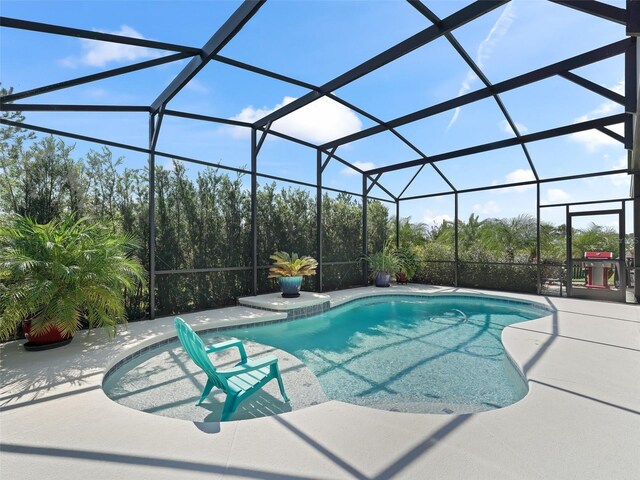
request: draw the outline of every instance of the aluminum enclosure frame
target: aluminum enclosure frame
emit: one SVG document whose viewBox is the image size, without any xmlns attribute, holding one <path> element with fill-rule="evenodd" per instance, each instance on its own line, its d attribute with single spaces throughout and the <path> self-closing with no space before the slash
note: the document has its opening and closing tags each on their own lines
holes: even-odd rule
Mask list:
<svg viewBox="0 0 640 480">
<path fill-rule="evenodd" d="M 455 286 L 459 278 L 458 232 L 459 194 L 509 187 L 533 185 L 537 188 L 536 203 L 538 292 L 540 288 L 540 209 L 556 205 L 541 205 L 540 186 L 544 183 L 625 173 L 634 176 L 630 197 L 618 201 L 632 201 L 637 244 L 640 227 L 640 170 L 638 68 L 640 53 L 637 47 L 637 37 L 640 33 L 640 0 L 627 0 L 626 10 L 596 1 L 550 0 L 554 3 L 597 17 L 603 21 L 625 25 L 627 37 L 619 41 L 503 81 L 493 85 L 454 36 L 456 29 L 509 2 L 505 0 L 475 1 L 442 20 L 420 0 L 407 0 L 419 15 L 431 22 L 430 26 L 322 85 L 315 85 L 220 55 L 220 51 L 260 10 L 267 0 L 245 0 L 201 49 L 192 47 L 4 17 L 0 17 L 0 27 L 146 47 L 173 53 L 159 58 L 0 97 L 0 112 L 48 111 L 67 112 L 143 112 L 149 115 L 149 138 L 148 149 L 89 136 L 0 119 L 1 124 L 144 153 L 149 156 L 149 212 L 150 318 L 155 316 L 155 276 L 178 273 L 247 270 L 252 271 L 252 292 L 257 295 L 258 270 L 267 267 L 257 265 L 257 216 L 256 195 L 258 178 L 282 181 L 316 189 L 316 244 L 319 263 L 316 290 L 323 291 L 323 254 L 322 231 L 322 191 L 342 192 L 362 199 L 362 251 L 367 254 L 367 200 L 374 199 L 395 205 L 397 243 L 402 201 L 453 195 L 455 203 L 454 236 Z M 155 263 L 155 157 L 163 157 L 249 175 L 251 180 L 251 250 L 252 266 L 182 270 L 157 270 Z M 484 84 L 483 88 L 385 122 L 363 109 L 337 96 L 334 91 L 439 38 L 444 38 Z M 307 94 L 252 123 L 172 110 L 168 108 L 171 100 L 208 62 L 217 62 L 310 90 Z M 522 135 L 499 94 L 555 76 L 562 78 L 625 107 L 625 113 Z M 428 156 L 397 131 L 397 127 L 488 98 L 493 99 L 514 134 L 514 138 Z M 596 128 L 622 144 L 629 152 L 629 168 L 550 178 L 541 178 L 527 147 L 528 143 Z M 251 130 L 251 169 L 241 169 L 156 150 L 164 116 L 184 118 L 198 121 L 240 126 Z M 192 59 L 150 105 L 90 105 L 14 103 L 42 94 L 171 63 L 186 58 Z M 437 166 L 437 162 L 518 145 L 522 150 L 534 176 L 534 180 L 460 190 Z M 273 128 L 276 121 L 324 96 L 370 119 L 375 125 L 359 132 L 319 145 L 279 132 Z M 316 150 L 316 183 L 309 183 L 261 173 L 259 169 L 259 152 L 268 134 Z M 416 153 L 417 159 L 364 171 L 337 154 L 339 146 L 383 132 L 389 132 Z M 618 55 L 625 55 L 625 94 L 621 95 L 576 74 L 572 70 Z M 362 177 L 362 190 L 354 192 L 323 186 L 323 172 L 330 162 L 338 162 L 354 170 Z M 448 185 L 449 191 L 427 192 L 418 196 L 404 196 L 424 167 L 430 168 Z M 418 167 L 400 194 L 395 195 L 384 186 L 384 173 Z M 624 122 L 624 135 L 619 135 L 607 127 Z M 370 191 L 377 186 L 389 198 L 373 197 Z M 367 265 L 363 261 L 363 283 L 367 283 Z M 640 263 L 640 249 L 636 249 L 636 266 Z M 636 281 L 636 296 L 640 299 L 640 288 Z M 588 203 L 611 202 L 594 200 Z"/>
</svg>

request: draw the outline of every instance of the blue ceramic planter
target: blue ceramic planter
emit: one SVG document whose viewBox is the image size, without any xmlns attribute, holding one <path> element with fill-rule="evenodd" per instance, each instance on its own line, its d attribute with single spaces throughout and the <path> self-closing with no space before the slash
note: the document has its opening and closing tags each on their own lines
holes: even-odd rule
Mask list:
<svg viewBox="0 0 640 480">
<path fill-rule="evenodd" d="M 374 277 L 374 282 L 376 287 L 389 287 L 390 285 L 390 279 L 391 275 L 389 273 L 383 272 L 377 272 Z"/>
<path fill-rule="evenodd" d="M 297 277 L 280 277 L 279 280 L 282 293 L 282 296 L 286 298 L 292 298 L 299 297 L 300 293 L 301 285 L 303 277 L 299 276 Z"/>
</svg>

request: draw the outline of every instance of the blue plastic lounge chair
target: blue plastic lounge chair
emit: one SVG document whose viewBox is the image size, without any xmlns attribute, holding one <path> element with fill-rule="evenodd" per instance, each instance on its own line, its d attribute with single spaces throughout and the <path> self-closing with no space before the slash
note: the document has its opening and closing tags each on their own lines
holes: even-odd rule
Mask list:
<svg viewBox="0 0 640 480">
<path fill-rule="evenodd" d="M 280 391 L 285 402 L 289 402 L 284 387 L 277 362 L 277 358 L 273 355 L 266 355 L 256 359 L 247 358 L 243 343 L 238 340 L 231 340 L 205 347 L 201 339 L 183 319 L 177 317 L 174 322 L 179 338 L 185 350 L 194 362 L 199 367 L 206 373 L 208 379 L 201 396 L 196 405 L 199 406 L 206 398 L 214 386 L 224 391 L 227 395 L 221 418 L 222 421 L 228 420 L 242 401 L 260 389 L 273 378 L 278 381 Z M 208 354 L 230 348 L 237 347 L 240 353 L 241 361 L 231 369 L 225 370 L 217 370 L 209 358 Z"/>
</svg>

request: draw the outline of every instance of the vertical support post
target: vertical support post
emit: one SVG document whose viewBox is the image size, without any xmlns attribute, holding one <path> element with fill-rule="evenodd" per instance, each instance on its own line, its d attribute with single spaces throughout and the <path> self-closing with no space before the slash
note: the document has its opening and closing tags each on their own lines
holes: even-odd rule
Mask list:
<svg viewBox="0 0 640 480">
<path fill-rule="evenodd" d="M 634 174 L 632 178 L 633 192 L 633 211 L 634 243 L 633 247 L 634 255 L 634 294 L 636 299 L 640 304 L 640 222 L 640 174 Z"/>
<path fill-rule="evenodd" d="M 454 255 L 454 286 L 457 287 L 459 286 L 459 225 L 459 194 L 456 192 L 454 195 Z"/>
<path fill-rule="evenodd" d="M 537 194 L 536 201 L 536 259 L 537 281 L 537 293 L 540 294 L 542 289 L 541 268 L 541 264 L 540 260 L 541 256 L 541 206 L 540 208 L 541 200 L 540 183 L 536 183 L 536 196 Z"/>
<path fill-rule="evenodd" d="M 395 224 L 396 238 L 396 248 L 399 249 L 400 247 L 400 205 L 399 200 L 396 200 L 395 205 L 396 203 L 396 220 Z"/>
<path fill-rule="evenodd" d="M 627 21 L 626 30 L 626 36 L 640 36 L 640 3 L 636 0 L 626 0 Z"/>
<path fill-rule="evenodd" d="M 631 45 L 625 49 L 625 112 L 629 113 L 624 124 L 624 132 L 625 148 L 629 150 L 633 149 L 633 114 L 637 114 L 637 109 L 638 105 L 637 100 L 638 91 L 637 80 L 638 70 L 636 49 L 637 41 L 636 37 L 631 37 Z"/>
<path fill-rule="evenodd" d="M 626 102 L 625 111 L 634 113 L 635 129 L 631 129 L 633 120 L 625 121 L 625 148 L 629 148 L 630 143 L 632 150 L 635 145 L 635 149 L 631 152 L 629 168 L 637 172 L 640 167 L 640 142 L 637 137 L 640 133 L 640 113 L 638 109 L 638 70 L 640 66 L 640 54 L 637 47 L 637 38 L 640 34 L 640 3 L 636 0 L 626 0 L 627 17 L 626 35 L 632 36 L 633 41 L 632 48 L 625 50 L 625 96 Z M 633 241 L 633 257 L 634 295 L 640 304 L 640 179 L 640 174 L 634 173 L 631 178 L 632 184 L 632 203 L 634 236 Z"/>
<path fill-rule="evenodd" d="M 258 289 L 257 285 L 258 281 L 258 265 L 257 242 L 258 233 L 257 230 L 257 132 L 255 126 L 251 130 L 251 247 L 252 269 L 252 292 L 254 296 L 257 295 Z"/>
<path fill-rule="evenodd" d="M 570 212 L 570 208 L 568 204 L 566 207 L 566 276 L 566 287 L 567 297 L 571 297 L 572 291 L 573 265 L 572 252 L 572 220 Z"/>
<path fill-rule="evenodd" d="M 367 214 L 368 209 L 367 188 L 367 176 L 363 174 L 362 177 L 362 237 L 362 253 L 365 257 L 368 253 L 368 236 L 367 227 L 368 223 Z M 364 286 L 368 286 L 368 262 L 364 259 L 362 268 L 363 282 Z"/>
<path fill-rule="evenodd" d="M 149 247 L 149 318 L 154 320 L 156 307 L 155 302 L 155 248 L 156 233 L 155 228 L 155 147 L 153 142 L 155 131 L 155 115 L 151 114 L 149 118 L 149 150 L 150 148 L 149 158 L 149 239 L 148 237 Z"/>
<path fill-rule="evenodd" d="M 323 217 L 322 204 L 322 154 L 320 149 L 317 149 L 317 162 L 316 193 L 316 248 L 318 264 L 316 274 L 316 292 L 322 292 L 323 286 L 323 234 L 322 221 Z"/>
<path fill-rule="evenodd" d="M 627 278 L 626 270 L 625 266 L 626 262 L 626 201 L 621 201 L 621 211 L 619 215 L 619 250 L 617 270 L 619 277 L 619 287 L 621 295 L 621 301 L 626 302 L 627 284 L 626 278 Z"/>
</svg>

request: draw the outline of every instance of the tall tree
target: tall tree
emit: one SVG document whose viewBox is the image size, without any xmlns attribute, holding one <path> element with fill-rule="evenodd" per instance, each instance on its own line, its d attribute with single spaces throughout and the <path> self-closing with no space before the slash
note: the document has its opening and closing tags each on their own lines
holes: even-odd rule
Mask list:
<svg viewBox="0 0 640 480">
<path fill-rule="evenodd" d="M 24 128 L 4 125 L 0 129 L 0 210 L 11 211 L 17 212 L 19 208 L 15 190 L 18 188 L 19 161 L 22 157 L 26 142 L 35 138 L 35 133 Z M 20 111 L 3 111 L 1 114 L 1 119 L 19 123 L 23 123 L 25 118 Z M 0 96 L 9 95 L 13 93 L 13 86 L 8 89 L 0 87 Z"/>
<path fill-rule="evenodd" d="M 388 226 L 389 222 L 389 212 L 387 207 L 377 200 L 368 200 L 367 219 L 368 252 L 372 253 L 381 251 L 385 245 L 389 237 L 395 237 L 395 227 L 392 231 L 392 235 L 390 235 Z"/>
<path fill-rule="evenodd" d="M 74 162 L 69 155 L 74 148 L 74 145 L 68 146 L 61 140 L 52 136 L 48 136 L 33 144 L 20 158 L 16 167 L 18 177 L 16 198 L 18 202 L 16 212 L 28 216 L 40 223 L 46 223 L 61 216 L 68 210 L 70 170 L 74 170 Z"/>
</svg>

